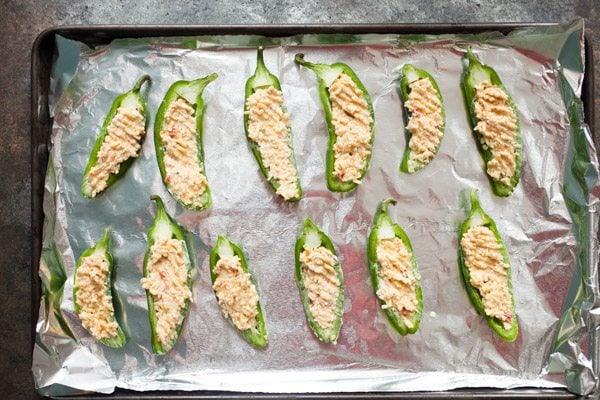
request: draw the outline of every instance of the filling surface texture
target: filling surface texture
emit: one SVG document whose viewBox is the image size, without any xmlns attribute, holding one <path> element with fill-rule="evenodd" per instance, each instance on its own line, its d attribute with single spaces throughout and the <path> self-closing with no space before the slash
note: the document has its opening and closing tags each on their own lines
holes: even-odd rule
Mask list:
<svg viewBox="0 0 600 400">
<path fill-rule="evenodd" d="M 292 156 L 289 115 L 284 110 L 283 93 L 272 86 L 266 88 L 258 88 L 247 100 L 249 136 L 258 146 L 264 165 L 268 172 L 268 179 L 274 179 L 280 184 L 275 192 L 287 200 L 298 196 L 297 173 L 296 169 L 292 162 Z"/>
<path fill-rule="evenodd" d="M 505 262 L 501 251 L 502 247 L 498 242 L 493 232 L 485 226 L 477 226 L 469 229 L 462 238 L 461 243 L 465 256 L 465 263 L 469 271 L 471 285 L 476 288 L 481 296 L 486 315 L 502 321 L 505 328 L 510 328 L 512 317 L 512 301 L 509 289 L 509 285 L 507 272 L 509 265 Z"/>
<path fill-rule="evenodd" d="M 76 301 L 77 305 L 80 309 L 79 317 L 84 327 L 96 338 L 100 340 L 114 337 L 117 335 L 118 325 L 114 318 L 114 310 L 112 302 L 112 297 L 107 293 L 109 276 L 109 262 L 103 254 L 99 253 L 94 253 L 89 256 L 83 258 L 80 265 L 77 269 L 76 276 Z"/>
<path fill-rule="evenodd" d="M 192 301 L 192 294 L 187 284 L 188 278 L 188 272 L 187 265 L 190 261 L 184 251 L 183 242 L 177 239 L 170 238 L 157 240 L 151 247 L 149 260 L 147 266 L 147 276 L 141 279 L 142 287 L 150 292 L 154 303 L 154 309 L 156 317 L 156 332 L 159 343 L 164 346 L 175 340 L 177 327 L 183 320 L 182 312 L 188 300 Z"/>
<path fill-rule="evenodd" d="M 376 251 L 379 267 L 379 287 L 377 291 L 377 296 L 386 303 L 381 307 L 387 309 L 391 308 L 403 321 L 409 329 L 413 327 L 412 316 L 417 311 L 418 305 L 418 301 L 415 289 L 416 279 L 413 270 L 410 255 L 401 239 L 395 237 L 391 239 L 383 239 L 378 242 Z"/>
<path fill-rule="evenodd" d="M 441 128 L 443 124 L 442 111 L 442 104 L 437 95 L 437 91 L 429 79 L 425 78 L 421 78 L 413 82 L 409 85 L 410 91 L 405 106 L 409 110 L 410 116 L 407 128 L 411 135 L 408 146 L 411 150 L 409 158 L 409 170 L 414 171 L 417 164 L 428 164 L 433 157 L 443 135 Z"/>
<path fill-rule="evenodd" d="M 371 152 L 371 141 L 372 137 L 371 126 L 373 122 L 368 106 L 363 94 L 354 81 L 346 73 L 341 73 L 329 88 L 329 92 L 332 108 L 332 123 L 335 129 L 336 141 L 333 147 L 334 157 L 334 174 L 341 182 L 348 182 L 361 183 L 361 174 L 366 165 L 368 157 Z"/>
<path fill-rule="evenodd" d="M 205 176 L 202 171 L 198 157 L 199 153 L 197 141 L 195 111 L 191 104 L 182 98 L 180 98 L 170 104 L 164 116 L 164 124 L 160 135 L 164 149 L 165 180 L 175 194 L 186 206 L 200 206 L 200 198 L 205 192 L 208 184 Z"/>
<path fill-rule="evenodd" d="M 251 274 L 243 271 L 240 258 L 236 255 L 233 256 L 221 257 L 216 264 L 214 272 L 217 276 L 213 285 L 221 310 L 226 318 L 230 318 L 235 326 L 240 330 L 251 330 L 256 332 L 257 328 L 258 303 L 259 297 L 255 286 L 251 280 Z"/>
<path fill-rule="evenodd" d="M 140 141 L 145 132 L 145 120 L 139 109 L 134 108 L 124 107 L 119 107 L 114 117 L 109 124 L 107 128 L 107 133 L 101 146 L 97 154 L 97 164 L 90 169 L 87 178 L 88 183 L 94 197 L 106 188 L 110 175 L 118 173 L 123 162 L 132 157 L 136 157 L 141 146 Z"/>
<path fill-rule="evenodd" d="M 328 329 L 332 328 L 336 319 L 336 307 L 339 294 L 340 282 L 336 273 L 335 266 L 338 261 L 337 257 L 329 250 L 322 246 L 305 248 L 300 255 L 300 259 L 304 280 L 305 287 L 309 300 L 309 309 L 316 323 L 323 329 Z"/>
<path fill-rule="evenodd" d="M 499 87 L 493 85 L 486 80 L 476 86 L 475 105 L 476 115 L 479 121 L 475 128 L 481 135 L 483 148 L 489 148 L 493 156 L 487 164 L 487 172 L 491 178 L 510 186 L 510 181 L 516 170 L 516 158 L 517 144 L 516 140 L 517 128 L 517 118 L 506 93 Z"/>
</svg>

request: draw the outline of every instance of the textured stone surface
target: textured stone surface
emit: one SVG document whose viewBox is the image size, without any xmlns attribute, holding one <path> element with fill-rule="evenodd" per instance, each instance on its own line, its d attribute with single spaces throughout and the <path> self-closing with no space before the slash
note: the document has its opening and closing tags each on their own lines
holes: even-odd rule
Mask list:
<svg viewBox="0 0 600 400">
<path fill-rule="evenodd" d="M 33 385 L 30 371 L 32 345 L 31 341 L 30 240 L 30 160 L 29 121 L 30 91 L 29 68 L 31 46 L 36 36 L 47 27 L 65 24 L 219 24 L 296 23 L 392 23 L 439 22 L 550 22 L 567 21 L 577 17 L 586 17 L 588 34 L 592 41 L 596 54 L 600 55 L 600 3 L 596 0 L 564 0 L 560 2 L 520 0 L 507 1 L 491 0 L 459 0 L 438 2 L 429 0 L 399 1 L 381 0 L 369 5 L 356 0 L 275 0 L 174 1 L 150 0 L 143 3 L 118 0 L 91 1 L 65 0 L 50 1 L 38 0 L 5 0 L 0 3 L 0 61 L 0 170 L 1 181 L 0 188 L 0 257 L 1 262 L 0 297 L 2 308 L 0 315 L 0 358 L 2 398 L 34 398 Z M 600 100 L 596 97 L 596 125 L 600 127 Z M 600 78 L 596 84 L 596 93 L 600 93 Z M 598 63 L 595 68 L 597 78 L 600 68 Z"/>
</svg>

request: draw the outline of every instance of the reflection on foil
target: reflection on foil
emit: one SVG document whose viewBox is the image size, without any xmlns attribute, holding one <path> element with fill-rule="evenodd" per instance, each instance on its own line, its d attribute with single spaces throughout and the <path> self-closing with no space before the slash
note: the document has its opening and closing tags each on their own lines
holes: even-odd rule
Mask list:
<svg viewBox="0 0 600 400">
<path fill-rule="evenodd" d="M 499 34 L 426 36 L 370 35 L 303 35 L 284 38 L 241 36 L 117 40 L 93 51 L 82 47 L 77 71 L 55 105 L 52 148 L 46 184 L 44 248 L 56 249 L 43 258 L 40 273 L 45 284 L 33 364 L 36 387 L 44 394 L 68 394 L 80 390 L 110 392 L 116 387 L 138 390 L 199 389 L 274 392 L 309 392 L 446 390 L 461 387 L 566 387 L 578 393 L 590 393 L 596 386 L 595 329 L 598 325 L 595 278 L 598 195 L 597 162 L 590 135 L 574 117 L 563 85 L 580 94 L 583 70 L 560 61 L 567 54 L 582 56 L 582 20 L 571 24 L 527 29 L 505 37 Z M 292 58 L 299 51 L 322 63 L 345 62 L 355 70 L 374 99 L 376 134 L 371 167 L 360 187 L 349 195 L 328 192 L 323 174 L 327 137 L 314 74 L 297 67 Z M 220 78 L 205 90 L 206 113 L 204 137 L 206 172 L 215 199 L 212 209 L 202 212 L 187 211 L 170 198 L 159 177 L 152 138 L 153 118 L 165 92 L 175 80 L 196 78 L 216 71 Z M 193 234 L 197 269 L 189 317 L 175 348 L 166 356 L 152 355 L 145 293 L 139 284 L 148 229 L 155 213 L 149 195 L 160 194 L 169 212 Z M 479 58 L 496 69 L 520 110 L 524 157 L 522 180 L 510 198 L 493 197 L 469 127 L 459 84 L 466 45 L 471 45 Z M 465 215 L 465 193 L 478 186 L 483 207 L 494 218 L 510 252 L 520 335 L 514 343 L 502 342 L 473 309 L 460 282 L 457 265 L 457 228 Z M 250 151 L 243 130 L 244 83 L 255 69 L 255 45 L 265 44 L 265 63 L 280 79 L 291 120 L 294 145 L 305 196 L 297 204 L 281 202 L 265 182 Z M 418 333 L 401 338 L 388 325 L 378 306 L 369 278 L 365 251 L 367 234 L 378 202 L 391 196 L 399 202 L 389 213 L 409 234 L 422 274 L 424 316 Z M 301 222 L 308 215 L 333 239 L 343 266 L 346 283 L 344 324 L 337 345 L 320 344 L 307 326 L 294 277 L 294 244 Z M 88 155 L 113 97 L 126 90 L 145 72 L 153 77 L 147 94 L 150 123 L 140 156 L 124 178 L 96 200 L 82 198 L 79 187 Z M 122 297 L 131 338 L 123 349 L 110 349 L 95 342 L 81 326 L 72 306 L 72 277 L 77 256 L 99 238 L 106 225 L 111 226 L 119 274 L 116 287 Z M 208 275 L 208 253 L 221 233 L 244 246 L 265 308 L 270 343 L 266 351 L 252 349 L 220 314 Z M 448 126 L 438 155 L 427 168 L 413 175 L 399 173 L 398 166 L 405 145 L 401 105 L 395 85 L 402 64 L 409 62 L 430 72 L 438 82 L 445 101 Z M 563 196 L 576 183 L 584 196 Z"/>
</svg>

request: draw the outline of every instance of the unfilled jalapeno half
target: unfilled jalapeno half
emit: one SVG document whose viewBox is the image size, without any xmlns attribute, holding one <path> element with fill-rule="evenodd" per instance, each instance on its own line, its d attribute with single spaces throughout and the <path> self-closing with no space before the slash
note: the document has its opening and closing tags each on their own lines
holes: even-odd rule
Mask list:
<svg viewBox="0 0 600 400">
<path fill-rule="evenodd" d="M 522 151 L 520 126 L 518 110 L 513 100 L 494 69 L 481 63 L 469 48 L 467 53 L 468 65 L 462 80 L 462 86 L 471 125 L 480 153 L 484 161 L 486 171 L 494 193 L 499 196 L 505 197 L 510 195 L 516 187 L 520 178 L 522 162 Z"/>
<path fill-rule="evenodd" d="M 280 84 L 278 78 L 269 71 L 264 64 L 262 47 L 258 48 L 256 72 L 247 81 L 245 89 L 244 129 L 252 151 L 263 174 L 277 194 L 287 201 L 298 201 L 303 195 L 293 152 L 291 127 L 286 109 Z"/>
<path fill-rule="evenodd" d="M 116 277 L 116 269 L 110 249 L 110 232 L 107 227 L 102 238 L 94 246 L 84 251 L 80 257 L 75 268 L 73 290 L 73 298 L 74 308 L 80 319 L 84 328 L 96 339 L 106 346 L 117 348 L 123 347 L 127 340 L 124 327 L 122 304 L 114 287 L 114 281 Z"/>
<path fill-rule="evenodd" d="M 341 327 L 344 308 L 344 282 L 342 269 L 332 243 L 328 236 L 321 231 L 308 217 L 304 224 L 303 229 L 297 240 L 295 248 L 295 273 L 304 309 L 309 325 L 315 334 L 321 341 L 336 343 Z"/>
<path fill-rule="evenodd" d="M 151 196 L 157 206 L 156 216 L 148 234 L 148 244 L 144 259 L 142 286 L 146 291 L 151 332 L 151 341 L 154 354 L 164 354 L 171 350 L 178 338 L 189 309 L 189 305 L 192 300 L 192 271 L 193 267 L 183 228 L 173 221 L 166 211 L 162 201 L 159 196 Z"/>
<path fill-rule="evenodd" d="M 404 115 L 406 138 L 406 146 L 400 168 L 401 172 L 413 173 L 423 168 L 430 163 L 438 151 L 445 131 L 445 112 L 441 92 L 434 78 L 424 70 L 416 68 L 410 64 L 405 64 L 402 69 L 402 76 L 399 83 L 399 91 L 406 111 Z"/>
<path fill-rule="evenodd" d="M 380 304 L 388 320 L 395 330 L 402 335 L 415 333 L 418 329 L 421 319 L 423 303 L 419 269 L 409 238 L 401 227 L 393 222 L 388 214 L 388 205 L 397 203 L 392 199 L 385 199 L 379 206 L 375 215 L 368 242 L 368 260 L 372 283 Z"/>
<path fill-rule="evenodd" d="M 356 188 L 362 181 L 368 169 L 372 152 L 374 137 L 374 114 L 371 99 L 365 87 L 351 68 L 347 65 L 342 63 L 326 64 L 317 64 L 304 61 L 304 54 L 296 54 L 295 59 L 296 63 L 312 70 L 316 73 L 319 85 L 319 91 L 328 131 L 328 145 L 326 159 L 326 179 L 329 190 L 337 192 L 347 192 Z"/>
<path fill-rule="evenodd" d="M 87 197 L 92 198 L 96 196 L 112 185 L 125 174 L 139 153 L 146 130 L 146 105 L 140 94 L 141 86 L 150 79 L 149 75 L 143 75 L 131 90 L 117 97 L 114 101 L 105 119 L 88 161 L 84 174 L 81 187 L 82 194 Z"/>
<path fill-rule="evenodd" d="M 459 239 L 459 264 L 462 277 L 468 294 L 477 312 L 485 318 L 492 329 L 503 339 L 507 341 L 514 341 L 518 334 L 518 325 L 511 280 L 511 267 L 508 252 L 497 229 L 495 222 L 484 212 L 479 203 L 476 188 L 471 191 L 471 209 L 461 227 Z"/>
<path fill-rule="evenodd" d="M 217 243 L 210 254 L 210 272 L 214 290 L 218 303 L 223 314 L 240 332 L 249 343 L 258 348 L 264 348 L 268 344 L 266 324 L 254 278 L 249 271 L 245 255 L 241 248 L 224 236 L 219 236 Z"/>
<path fill-rule="evenodd" d="M 196 210 L 203 210 L 211 205 L 211 193 L 205 173 L 204 155 L 202 142 L 203 138 L 203 127 L 204 105 L 202 94 L 206 86 L 217 78 L 218 74 L 214 73 L 205 77 L 190 81 L 177 81 L 168 90 L 158 110 L 155 124 L 154 135 L 157 159 L 163 182 L 172 196 L 185 207 Z"/>
</svg>

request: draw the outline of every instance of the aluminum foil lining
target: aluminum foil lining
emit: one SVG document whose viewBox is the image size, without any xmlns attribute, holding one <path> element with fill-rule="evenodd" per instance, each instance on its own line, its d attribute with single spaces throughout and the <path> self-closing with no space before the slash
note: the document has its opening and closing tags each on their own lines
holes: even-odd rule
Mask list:
<svg viewBox="0 0 600 400">
<path fill-rule="evenodd" d="M 83 391 L 112 392 L 116 387 L 137 390 L 210 390 L 268 392 L 322 392 L 446 390 L 462 387 L 565 387 L 576 393 L 591 393 L 597 387 L 596 331 L 599 313 L 596 286 L 598 186 L 596 153 L 591 136 L 577 112 L 583 74 L 583 22 L 518 30 L 507 36 L 492 32 L 478 35 L 303 35 L 280 38 L 253 36 L 211 36 L 117 40 L 94 49 L 60 38 L 52 80 L 51 107 L 54 117 L 44 205 L 46 215 L 40 271 L 43 289 L 32 370 L 39 393 L 58 395 Z M 372 96 L 375 111 L 376 135 L 371 166 L 361 187 L 348 194 L 331 193 L 325 186 L 324 167 L 327 135 L 314 73 L 295 65 L 293 56 L 301 51 L 307 60 L 324 63 L 345 62 L 354 69 Z M 210 211 L 190 212 L 176 203 L 165 190 L 157 166 L 152 135 L 155 112 L 169 86 L 178 79 L 194 79 L 214 72 L 220 77 L 205 90 L 206 109 L 204 144 L 207 176 L 214 196 Z M 196 266 L 193 290 L 194 301 L 177 346 L 165 357 L 152 354 L 145 292 L 140 285 L 143 256 L 155 210 L 149 196 L 161 195 L 170 214 L 193 234 Z M 468 123 L 459 83 L 468 45 L 483 62 L 494 67 L 513 97 L 520 112 L 524 161 L 521 181 L 511 198 L 493 196 Z M 478 187 L 482 206 L 496 221 L 510 253 L 520 334 L 514 344 L 501 341 L 472 307 L 461 284 L 457 263 L 457 233 L 468 206 L 465 194 Z M 265 65 L 280 78 L 292 126 L 294 148 L 305 196 L 297 204 L 288 204 L 276 197 L 261 175 L 243 131 L 244 84 L 254 71 L 258 44 L 265 45 Z M 390 328 L 376 302 L 367 269 L 366 240 L 377 204 L 390 196 L 399 201 L 389 214 L 405 229 L 412 242 L 422 275 L 424 314 L 418 333 L 401 338 Z M 309 216 L 334 240 L 346 279 L 344 324 L 337 345 L 319 343 L 307 326 L 294 276 L 294 244 L 303 219 Z M 147 72 L 153 80 L 146 90 L 150 122 L 141 154 L 123 180 L 93 201 L 82 197 L 79 184 L 91 149 L 112 100 Z M 73 270 L 79 255 L 99 239 L 105 227 L 110 225 L 118 272 L 116 287 L 123 301 L 131 338 L 123 349 L 111 349 L 97 343 L 83 328 L 72 306 Z M 221 315 L 210 283 L 207 255 L 221 233 L 244 247 L 265 309 L 270 343 L 265 350 L 253 350 Z M 396 88 L 400 68 L 407 62 L 427 70 L 436 78 L 446 103 L 447 127 L 439 154 L 427 168 L 413 175 L 400 173 L 398 167 L 405 144 L 402 106 Z"/>
</svg>

